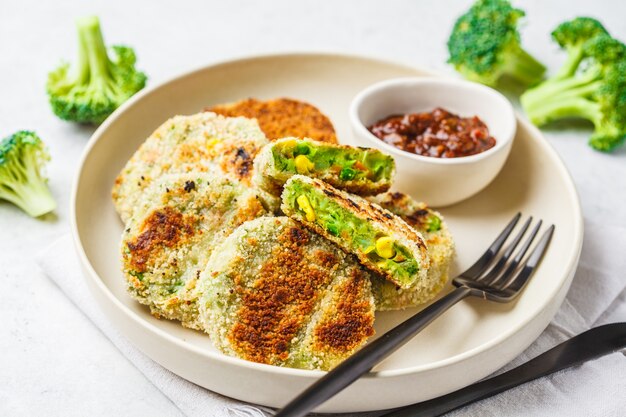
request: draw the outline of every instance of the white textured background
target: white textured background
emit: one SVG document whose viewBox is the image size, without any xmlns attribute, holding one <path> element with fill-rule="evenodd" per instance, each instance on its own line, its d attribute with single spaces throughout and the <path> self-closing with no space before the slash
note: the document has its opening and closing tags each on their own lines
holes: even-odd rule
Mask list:
<svg viewBox="0 0 626 417">
<path fill-rule="evenodd" d="M 150 86 L 184 71 L 227 58 L 265 52 L 308 50 L 360 53 L 453 73 L 446 63 L 445 42 L 456 16 L 469 6 L 470 1 L 219 1 L 62 1 L 0 0 L 0 138 L 19 129 L 35 129 L 49 146 L 53 158 L 49 166 L 50 186 L 60 206 L 54 215 L 42 220 L 31 219 L 11 205 L 0 202 L 0 283 L 3 295 L 0 304 L 0 416 L 73 415 L 178 416 L 183 413 L 130 364 L 35 265 L 33 256 L 57 237 L 69 231 L 69 195 L 80 154 L 93 129 L 65 123 L 55 118 L 48 108 L 44 87 L 47 73 L 63 59 L 73 60 L 75 47 L 74 18 L 86 14 L 99 14 L 107 43 L 127 43 L 137 50 L 139 68 L 148 72 Z M 585 143 L 590 129 L 583 123 L 566 126 L 567 130 L 546 129 L 546 137 L 561 155 L 573 176 L 580 193 L 587 229 L 603 225 L 615 235 L 626 236 L 626 147 L 610 156 L 591 151 Z M 580 1 L 569 0 L 519 1 L 513 3 L 526 10 L 528 18 L 522 34 L 526 48 L 554 71 L 563 57 L 547 35 L 558 22 L 579 15 L 599 17 L 614 36 L 626 41 L 626 3 L 608 0 Z M 626 320 L 626 294 L 620 293 L 600 321 Z M 615 280 L 626 280 L 622 261 L 602 272 L 613 274 Z M 605 236 L 595 233 L 585 240 L 585 251 L 592 250 Z M 615 403 L 616 398 L 603 398 L 603 388 L 595 386 L 590 394 L 596 396 L 598 403 Z M 559 404 L 538 396 L 546 409 L 558 414 Z M 619 256 L 626 248 L 613 247 L 613 256 Z M 574 395 L 588 395 L 583 388 Z M 610 239 L 601 246 L 612 248 Z M 626 375 L 614 375 L 622 381 Z"/>
</svg>

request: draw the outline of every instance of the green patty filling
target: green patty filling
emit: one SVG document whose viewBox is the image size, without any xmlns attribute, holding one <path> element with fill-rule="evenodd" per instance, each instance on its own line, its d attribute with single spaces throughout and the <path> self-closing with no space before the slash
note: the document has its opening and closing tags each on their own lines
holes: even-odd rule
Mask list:
<svg viewBox="0 0 626 417">
<path fill-rule="evenodd" d="M 441 219 L 437 216 L 433 214 L 431 214 L 428 218 L 426 224 L 426 231 L 429 232 L 435 232 L 440 230 L 441 228 Z"/>
<path fill-rule="evenodd" d="M 275 144 L 272 149 L 275 165 L 279 171 L 302 174 L 306 174 L 296 162 L 296 158 L 301 155 L 305 156 L 307 161 L 311 164 L 310 172 L 336 172 L 341 181 L 361 180 L 365 179 L 374 182 L 390 179 L 394 165 L 392 158 L 374 149 L 349 148 L 324 145 L 318 145 L 307 141 L 291 140 Z"/>
<path fill-rule="evenodd" d="M 396 242 L 392 244 L 392 256 L 388 258 L 382 256 L 377 249 L 377 242 L 386 235 L 373 227 L 371 223 L 360 219 L 351 212 L 325 196 L 322 192 L 306 184 L 294 182 L 284 189 L 284 202 L 295 211 L 303 214 L 307 219 L 307 210 L 303 209 L 296 199 L 301 196 L 306 196 L 314 214 L 314 222 L 334 236 L 340 237 L 347 245 L 350 252 L 364 254 L 371 263 L 386 271 L 394 277 L 394 281 L 402 285 L 408 285 L 413 282 L 415 275 L 419 270 L 418 262 L 413 256 L 408 248 Z"/>
</svg>

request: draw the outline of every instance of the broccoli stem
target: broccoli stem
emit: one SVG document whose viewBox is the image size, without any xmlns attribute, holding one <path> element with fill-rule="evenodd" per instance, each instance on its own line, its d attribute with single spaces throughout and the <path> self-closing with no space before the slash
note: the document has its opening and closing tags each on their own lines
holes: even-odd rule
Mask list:
<svg viewBox="0 0 626 417">
<path fill-rule="evenodd" d="M 106 83 L 110 78 L 110 72 L 109 70 L 110 62 L 100 27 L 99 20 L 95 17 L 88 17 L 77 20 L 77 25 L 80 43 L 79 56 L 82 65 L 88 68 L 89 82 L 98 82 L 102 80 Z"/>
<path fill-rule="evenodd" d="M 508 57 L 509 59 L 506 65 L 506 72 L 516 79 L 528 85 L 531 85 L 540 81 L 541 80 L 546 69 L 545 66 L 538 61 L 523 49 L 519 48 L 516 52 Z"/>
<path fill-rule="evenodd" d="M 52 211 L 56 208 L 56 203 L 45 182 L 34 180 L 27 182 L 16 182 L 0 187 L 0 197 L 11 202 L 19 207 L 32 217 L 38 217 Z"/>
<path fill-rule="evenodd" d="M 601 76 L 600 71 L 593 69 L 589 69 L 582 74 L 560 79 L 553 77 L 540 85 L 525 92 L 520 98 L 521 103 L 525 109 L 546 101 L 555 99 L 562 96 L 569 91 L 569 95 L 585 96 L 595 91 L 595 88 L 599 86 L 598 82 Z M 587 89 L 592 91 L 585 91 Z"/>
<path fill-rule="evenodd" d="M 583 58 L 583 48 L 582 44 L 575 47 L 570 47 L 568 50 L 568 55 L 563 65 L 559 69 L 555 75 L 548 81 L 555 81 L 564 79 L 570 77 L 574 75 Z"/>
<path fill-rule="evenodd" d="M 78 37 L 79 41 L 78 48 L 78 57 L 76 65 L 75 78 L 73 82 L 74 85 L 83 85 L 88 84 L 90 76 L 90 71 L 87 48 L 84 37 L 81 34 L 79 29 Z"/>
<path fill-rule="evenodd" d="M 597 126 L 602 116 L 600 105 L 597 103 L 579 96 L 568 95 L 558 96 L 553 99 L 535 103 L 531 106 L 525 108 L 527 115 L 534 124 L 540 126 L 555 120 L 573 117 L 587 119 Z"/>
</svg>

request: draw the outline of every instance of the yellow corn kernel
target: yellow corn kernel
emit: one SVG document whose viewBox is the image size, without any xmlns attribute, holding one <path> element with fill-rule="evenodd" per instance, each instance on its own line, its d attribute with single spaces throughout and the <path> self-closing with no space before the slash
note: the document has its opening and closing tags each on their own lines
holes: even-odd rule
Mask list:
<svg viewBox="0 0 626 417">
<path fill-rule="evenodd" d="M 220 142 L 220 140 L 215 138 L 210 140 L 207 143 L 207 149 L 209 149 L 213 148 L 216 144 Z"/>
<path fill-rule="evenodd" d="M 280 144 L 285 148 L 293 148 L 297 145 L 297 141 L 295 139 L 291 139 L 283 142 Z"/>
<path fill-rule="evenodd" d="M 300 195 L 296 200 L 300 209 L 305 212 L 306 217 L 307 221 L 311 222 L 315 220 L 316 216 L 314 211 L 308 199 L 305 195 Z"/>
<path fill-rule="evenodd" d="M 379 238 L 376 242 L 376 251 L 378 255 L 386 259 L 394 258 L 395 252 L 393 248 L 393 238 L 386 236 Z"/>
<path fill-rule="evenodd" d="M 298 155 L 295 159 L 295 163 L 296 171 L 300 174 L 305 174 L 307 173 L 314 168 L 314 164 L 304 155 Z"/>
</svg>

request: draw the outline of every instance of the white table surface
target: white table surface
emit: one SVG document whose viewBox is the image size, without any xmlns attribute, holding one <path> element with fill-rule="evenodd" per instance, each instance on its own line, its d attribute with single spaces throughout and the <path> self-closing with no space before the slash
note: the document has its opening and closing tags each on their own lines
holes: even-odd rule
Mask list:
<svg viewBox="0 0 626 417">
<path fill-rule="evenodd" d="M 38 268 L 33 258 L 41 249 L 69 230 L 69 202 L 71 186 L 84 145 L 94 129 L 62 122 L 51 114 L 45 94 L 46 74 L 63 59 L 73 60 L 75 47 L 74 17 L 89 14 L 99 14 L 107 43 L 127 43 L 136 49 L 140 68 L 148 72 L 151 86 L 184 71 L 232 57 L 268 52 L 306 50 L 360 53 L 454 73 L 446 63 L 445 43 L 453 21 L 472 1 L 301 1 L 194 1 L 160 2 L 154 1 L 1 0 L 0 9 L 0 137 L 21 129 L 35 129 L 48 145 L 53 158 L 49 165 L 50 187 L 59 205 L 55 215 L 41 220 L 31 219 L 13 206 L 0 201 L 0 278 L 4 291 L 0 308 L 0 416 L 138 415 L 179 416 L 183 414 L 131 364 L 116 349 Z M 579 189 L 586 225 L 602 223 L 624 228 L 626 219 L 626 147 L 610 156 L 594 152 L 585 143 L 590 129 L 582 123 L 560 131 L 545 131 L 546 137 L 562 156 Z M 514 3 L 526 10 L 529 18 L 523 32 L 524 46 L 554 71 L 563 57 L 547 35 L 558 22 L 579 15 L 599 16 L 614 36 L 626 41 L 626 3 L 608 0 L 582 1 L 577 0 L 519 1 Z M 626 320 L 626 294 L 622 293 L 601 321 Z"/>
</svg>

